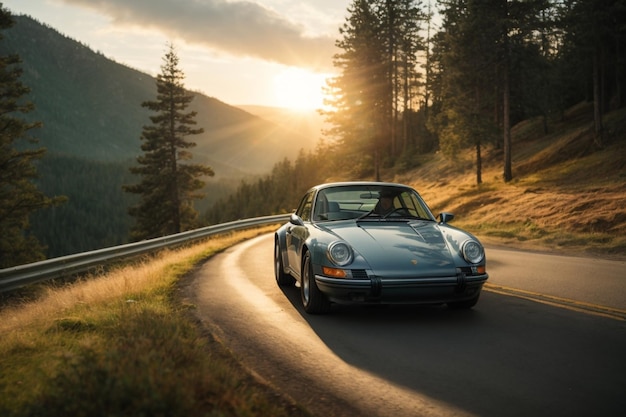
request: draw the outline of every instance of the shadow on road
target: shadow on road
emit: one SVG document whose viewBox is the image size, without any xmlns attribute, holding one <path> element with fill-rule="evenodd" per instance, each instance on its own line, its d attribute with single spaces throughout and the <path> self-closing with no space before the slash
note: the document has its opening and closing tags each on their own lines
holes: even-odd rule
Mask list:
<svg viewBox="0 0 626 417">
<path fill-rule="evenodd" d="M 451 310 L 443 306 L 354 306 L 334 305 L 330 314 L 318 316 L 306 314 L 303 310 L 298 287 L 283 289 L 283 293 L 324 343 L 345 362 L 376 375 L 383 379 L 480 416 L 534 416 L 621 415 L 626 406 L 623 390 L 626 380 L 626 362 L 622 359 L 626 348 L 626 331 L 624 323 L 484 291 L 478 304 L 473 310 Z"/>
</svg>

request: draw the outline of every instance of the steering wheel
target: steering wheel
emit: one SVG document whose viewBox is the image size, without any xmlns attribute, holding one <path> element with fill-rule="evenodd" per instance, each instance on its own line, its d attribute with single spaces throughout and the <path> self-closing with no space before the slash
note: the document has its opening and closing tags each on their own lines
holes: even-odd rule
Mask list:
<svg viewBox="0 0 626 417">
<path fill-rule="evenodd" d="M 398 213 L 403 212 L 404 215 L 408 215 L 410 214 L 408 210 L 405 208 L 401 207 L 399 208 L 395 208 L 391 211 L 388 213 L 383 215 L 382 218 L 386 218 Z"/>
</svg>

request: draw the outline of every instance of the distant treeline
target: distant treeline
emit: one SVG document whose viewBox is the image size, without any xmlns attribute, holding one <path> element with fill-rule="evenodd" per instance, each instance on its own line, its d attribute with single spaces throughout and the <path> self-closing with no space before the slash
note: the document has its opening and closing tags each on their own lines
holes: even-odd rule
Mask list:
<svg viewBox="0 0 626 417">
<path fill-rule="evenodd" d="M 217 224 L 229 221 L 267 215 L 289 213 L 295 209 L 305 191 L 312 186 L 325 181 L 333 175 L 333 160 L 329 156 L 330 148 L 320 144 L 315 152 L 307 152 L 301 151 L 294 163 L 286 158 L 280 162 L 276 163 L 270 174 L 254 180 L 243 180 L 235 192 L 215 203 L 211 209 L 207 210 L 204 219 L 209 224 Z"/>
</svg>

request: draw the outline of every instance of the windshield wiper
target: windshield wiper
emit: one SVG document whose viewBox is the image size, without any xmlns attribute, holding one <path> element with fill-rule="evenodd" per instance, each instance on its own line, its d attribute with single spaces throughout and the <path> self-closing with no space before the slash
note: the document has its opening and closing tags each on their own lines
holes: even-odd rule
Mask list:
<svg viewBox="0 0 626 417">
<path fill-rule="evenodd" d="M 371 210 L 356 218 L 356 220 L 357 222 L 366 218 L 373 215 L 379 218 L 380 220 L 381 216 L 373 210 Z"/>
</svg>

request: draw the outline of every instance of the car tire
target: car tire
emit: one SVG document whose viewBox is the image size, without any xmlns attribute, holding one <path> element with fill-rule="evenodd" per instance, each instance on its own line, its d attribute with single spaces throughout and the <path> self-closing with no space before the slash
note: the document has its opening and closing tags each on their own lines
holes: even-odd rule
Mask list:
<svg viewBox="0 0 626 417">
<path fill-rule="evenodd" d="M 316 284 L 311 259 L 310 253 L 306 252 L 302 265 L 301 280 L 301 295 L 304 311 L 310 314 L 324 314 L 329 312 L 331 304 L 327 298 L 319 289 Z"/>
<path fill-rule="evenodd" d="M 447 306 L 451 309 L 455 309 L 459 310 L 466 309 L 470 309 L 476 305 L 478 301 L 480 296 L 480 292 L 475 295 L 477 296 L 470 299 L 461 301 L 449 302 L 448 301 Z"/>
<path fill-rule="evenodd" d="M 295 280 L 291 275 L 284 272 L 284 268 L 282 255 L 280 245 L 277 238 L 275 242 L 274 259 L 274 269 L 276 281 L 279 287 L 287 287 L 294 286 Z"/>
</svg>

